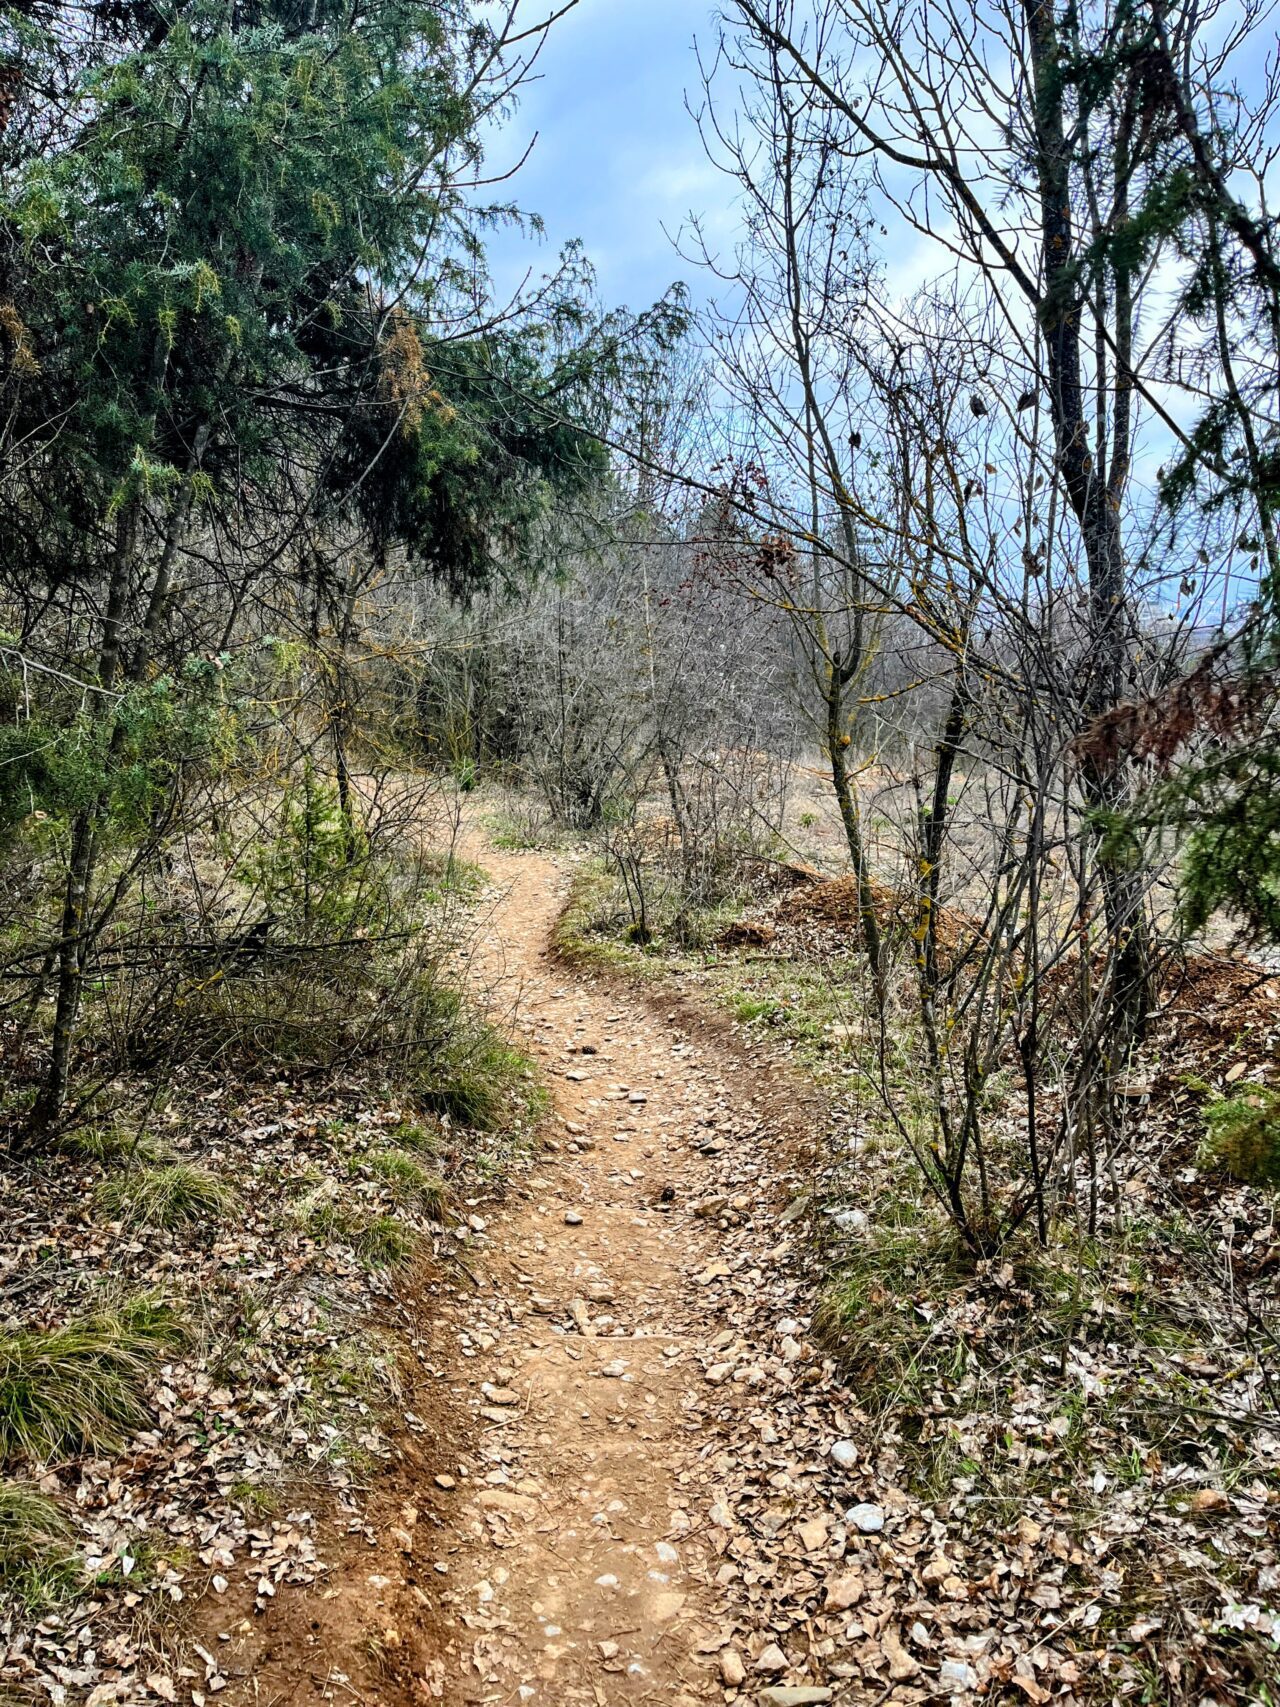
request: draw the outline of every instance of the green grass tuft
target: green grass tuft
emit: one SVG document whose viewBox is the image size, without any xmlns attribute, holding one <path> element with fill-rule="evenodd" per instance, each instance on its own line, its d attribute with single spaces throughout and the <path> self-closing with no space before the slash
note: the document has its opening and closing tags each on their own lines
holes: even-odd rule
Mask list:
<svg viewBox="0 0 1280 1707">
<path fill-rule="evenodd" d="M 813 1319 L 814 1334 L 856 1382 L 860 1394 L 870 1410 L 884 1404 L 910 1403 L 933 1376 L 939 1363 L 955 1356 L 955 1346 L 949 1337 L 940 1340 L 933 1326 L 933 1310 L 920 1308 L 921 1301 L 932 1297 L 940 1307 L 956 1282 L 956 1245 L 951 1230 L 929 1218 L 918 1220 L 905 1215 L 895 1221 L 879 1220 L 846 1250 L 819 1300 Z"/>
<path fill-rule="evenodd" d="M 80 1562 L 70 1547 L 70 1526 L 56 1504 L 29 1484 L 0 1482 L 0 1596 L 21 1605 L 28 1614 L 37 1614 L 67 1597 L 78 1586 L 81 1574 Z"/>
<path fill-rule="evenodd" d="M 233 1211 L 240 1200 L 232 1187 L 208 1170 L 188 1163 L 174 1162 L 131 1169 L 103 1183 L 95 1197 L 99 1211 L 128 1225 L 170 1229 L 195 1222 L 210 1224 L 220 1221 Z"/>
<path fill-rule="evenodd" d="M 489 875 L 481 865 L 464 859 L 454 854 L 431 851 L 421 855 L 421 866 L 432 885 L 430 899 L 452 894 L 468 899 L 478 894 L 490 883 Z"/>
<path fill-rule="evenodd" d="M 360 1225 L 355 1231 L 351 1241 L 356 1254 L 365 1266 L 374 1269 L 399 1267 L 412 1260 L 417 1250 L 418 1241 L 413 1231 L 392 1216 L 378 1215 Z"/>
<path fill-rule="evenodd" d="M 443 1147 L 440 1131 L 413 1121 L 403 1121 L 388 1134 L 393 1143 L 402 1150 L 434 1158 L 439 1156 Z"/>
<path fill-rule="evenodd" d="M 367 1160 L 372 1174 L 384 1183 L 398 1202 L 419 1207 L 433 1221 L 444 1222 L 447 1210 L 447 1190 L 442 1180 L 426 1168 L 417 1158 L 403 1150 L 374 1152 Z"/>
<path fill-rule="evenodd" d="M 528 1116 L 538 1113 L 542 1100 L 529 1058 L 494 1029 L 481 1025 L 468 1034 L 461 1034 L 429 1064 L 414 1090 L 421 1107 L 448 1118 L 455 1125 L 482 1131 L 496 1131 L 506 1126 L 517 1107 Z"/>
<path fill-rule="evenodd" d="M 412 1260 L 417 1253 L 419 1240 L 413 1230 L 388 1214 L 371 1216 L 340 1206 L 328 1199 L 313 1195 L 300 1206 L 302 1227 L 308 1236 L 320 1243 L 335 1243 L 348 1246 L 361 1264 L 370 1269 L 396 1268 Z"/>
<path fill-rule="evenodd" d="M 780 1017 L 784 1010 L 779 1001 L 772 996 L 737 990 L 727 993 L 725 1000 L 733 1016 L 741 1023 L 750 1024 L 762 1019 L 772 1020 Z"/>
<path fill-rule="evenodd" d="M 144 1387 L 164 1355 L 182 1342 L 184 1332 L 172 1308 L 148 1294 L 50 1330 L 21 1330 L 0 1337 L 0 1459 L 19 1452 L 38 1462 L 72 1449 L 109 1450 L 118 1447 L 130 1432 L 146 1425 L 149 1417 L 143 1401 Z"/>
</svg>

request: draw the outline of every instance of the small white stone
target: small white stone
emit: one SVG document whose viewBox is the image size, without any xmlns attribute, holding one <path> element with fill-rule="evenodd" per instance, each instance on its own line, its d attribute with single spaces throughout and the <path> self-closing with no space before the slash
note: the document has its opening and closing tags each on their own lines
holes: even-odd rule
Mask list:
<svg viewBox="0 0 1280 1707">
<path fill-rule="evenodd" d="M 884 1529 L 885 1517 L 883 1508 L 869 1503 L 861 1503 L 848 1509 L 845 1515 L 846 1521 L 850 1523 L 862 1533 L 871 1534 L 880 1532 Z"/>
<path fill-rule="evenodd" d="M 770 1643 L 762 1651 L 755 1661 L 755 1670 L 764 1673 L 775 1673 L 786 1670 L 788 1663 L 787 1656 L 777 1643 Z"/>
<path fill-rule="evenodd" d="M 972 1690 L 976 1688 L 979 1680 L 975 1669 L 964 1661 L 949 1659 L 942 1662 L 938 1674 L 939 1687 L 955 1692 Z"/>
</svg>

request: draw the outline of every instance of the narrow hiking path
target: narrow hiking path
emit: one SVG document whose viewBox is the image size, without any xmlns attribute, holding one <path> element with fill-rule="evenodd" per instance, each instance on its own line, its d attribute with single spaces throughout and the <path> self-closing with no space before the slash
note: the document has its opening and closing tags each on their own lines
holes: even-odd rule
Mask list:
<svg viewBox="0 0 1280 1707">
<path fill-rule="evenodd" d="M 459 1261 L 441 1264 L 399 1303 L 401 1330 L 412 1350 L 394 1407 L 405 1419 L 396 1463 L 378 1470 L 364 1501 L 340 1506 L 319 1544 L 325 1567 L 316 1591 L 211 1610 L 206 1625 L 231 1684 L 227 1707 L 310 1707 L 331 1703 L 621 1707 L 625 1704 L 883 1702 L 895 1683 L 920 1673 L 898 1640 L 906 1562 L 890 1563 L 881 1528 L 923 1546 L 929 1534 L 876 1472 L 849 1394 L 809 1334 L 809 1294 L 800 1255 L 811 1185 L 804 1158 L 828 1105 L 769 1059 L 747 1058 L 724 1025 L 665 984 L 642 988 L 560 962 L 551 945 L 572 867 L 541 853 L 500 853 L 469 828 L 460 850 L 490 871 L 495 889 L 473 950 L 477 980 L 541 1065 L 552 1099 L 539 1155 L 494 1204 L 473 1204 Z"/>
<path fill-rule="evenodd" d="M 482 973 L 507 996 L 518 986 L 517 1026 L 544 1068 L 553 1099 L 546 1156 L 489 1224 L 476 1286 L 453 1292 L 444 1302 L 435 1343 L 458 1348 L 450 1385 L 455 1406 L 470 1419 L 460 1465 L 444 1476 L 452 1509 L 437 1547 L 447 1639 L 443 1698 L 448 1702 L 691 1702 L 721 1695 L 713 1584 L 725 1538 L 707 1499 L 707 1378 L 723 1380 L 716 1353 L 734 1336 L 707 1306 L 707 1288 L 723 1267 L 713 1214 L 745 1215 L 757 1206 L 747 1195 L 734 1208 L 719 1189 L 717 1158 L 761 1119 L 740 1086 L 729 1084 L 723 1060 L 639 996 L 563 967 L 549 951 L 567 879 L 550 859 L 536 854 L 505 855 L 475 848 L 503 893 L 477 950 Z"/>
</svg>

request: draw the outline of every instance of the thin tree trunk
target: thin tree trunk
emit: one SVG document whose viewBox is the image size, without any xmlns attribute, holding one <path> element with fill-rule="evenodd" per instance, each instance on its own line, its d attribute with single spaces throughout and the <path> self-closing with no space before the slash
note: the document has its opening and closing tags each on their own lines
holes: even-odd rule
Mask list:
<svg viewBox="0 0 1280 1707">
<path fill-rule="evenodd" d="M 69 1084 L 72 1052 L 81 1006 L 85 974 L 93 933 L 89 919 L 94 876 L 100 851 L 102 821 L 108 798 L 106 781 L 96 797 L 76 815 L 71 828 L 71 845 L 57 953 L 57 985 L 48 1070 L 36 1098 L 22 1140 L 23 1148 L 34 1148 L 54 1130 L 63 1116 Z M 107 773 L 120 752 L 125 729 L 109 706 L 124 665 L 124 622 L 136 560 L 140 510 L 136 499 L 123 507 L 118 518 L 93 701 L 96 714 L 114 718 L 104 758 Z M 139 640 L 125 676 L 133 686 L 144 679 L 171 591 L 173 567 L 188 521 L 193 495 L 189 476 L 196 471 L 208 438 L 208 427 L 201 424 L 196 433 L 185 479 L 172 506 Z"/>
<path fill-rule="evenodd" d="M 1128 464 L 1130 378 L 1119 376 L 1110 478 L 1091 453 L 1082 370 L 1081 334 L 1083 278 L 1077 265 L 1070 178 L 1074 143 L 1067 135 L 1060 41 L 1054 0 L 1024 0 L 1035 85 L 1034 108 L 1044 290 L 1039 317 L 1048 361 L 1049 397 L 1060 476 L 1080 529 L 1089 578 L 1089 665 L 1082 692 L 1081 721 L 1085 728 L 1124 697 L 1129 675 L 1129 605 L 1121 526 L 1122 499 Z M 1146 919 L 1144 875 L 1110 859 L 1100 845 L 1097 859 L 1112 970 L 1114 1067 L 1118 1069 L 1145 1027 L 1152 1003 L 1152 971 Z M 1087 808 L 1101 820 L 1123 808 L 1128 792 L 1123 775 L 1085 760 L 1080 780 Z M 1122 350 L 1131 334 L 1132 304 L 1127 279 L 1121 278 L 1117 295 Z"/>
<path fill-rule="evenodd" d="M 865 949 L 871 970 L 877 1010 L 883 1014 L 887 997 L 882 936 L 875 908 L 875 900 L 862 831 L 860 810 L 848 765 L 848 737 L 844 730 L 843 697 L 847 685 L 839 659 L 833 659 L 828 671 L 826 686 L 826 740 L 833 786 L 858 891 L 859 915 Z"/>
</svg>

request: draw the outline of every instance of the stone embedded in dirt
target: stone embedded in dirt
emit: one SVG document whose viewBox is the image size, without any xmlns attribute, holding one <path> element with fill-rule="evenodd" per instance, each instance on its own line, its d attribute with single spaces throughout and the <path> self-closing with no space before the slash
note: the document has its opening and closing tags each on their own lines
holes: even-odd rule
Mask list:
<svg viewBox="0 0 1280 1707">
<path fill-rule="evenodd" d="M 853 1235 L 860 1235 L 868 1231 L 869 1219 L 865 1212 L 857 1208 L 835 1210 L 831 1215 L 831 1219 L 839 1231 Z"/>
<path fill-rule="evenodd" d="M 447 1474 L 436 1474 L 434 1479 L 437 1486 L 445 1491 L 449 1491 L 455 1489 L 457 1484 L 454 1478 Z"/>
<path fill-rule="evenodd" d="M 589 1337 L 594 1333 L 586 1303 L 581 1299 L 573 1299 L 570 1305 L 570 1314 L 580 1333 Z"/>
<path fill-rule="evenodd" d="M 854 1442 L 849 1440 L 839 1440 L 834 1443 L 830 1449 L 830 1457 L 840 1468 L 850 1470 L 856 1468 L 859 1460 L 858 1450 Z"/>
<path fill-rule="evenodd" d="M 494 1386 L 486 1382 L 482 1384 L 481 1391 L 491 1404 L 504 1407 L 517 1406 L 520 1402 L 520 1395 L 508 1387 Z"/>
<path fill-rule="evenodd" d="M 786 1654 L 776 1643 L 769 1643 L 761 1652 L 755 1662 L 755 1671 L 765 1673 L 777 1673 L 785 1670 L 789 1664 Z"/>
<path fill-rule="evenodd" d="M 878 1533 L 884 1529 L 885 1515 L 882 1507 L 869 1503 L 861 1503 L 849 1508 L 845 1513 L 846 1520 L 861 1532 L 868 1534 Z"/>
<path fill-rule="evenodd" d="M 709 1366 L 705 1372 L 705 1380 L 712 1385 L 721 1385 L 731 1376 L 734 1366 L 730 1363 L 721 1363 Z"/>
<path fill-rule="evenodd" d="M 537 1513 L 538 1505 L 535 1499 L 500 1488 L 482 1490 L 475 1496 L 478 1504 L 487 1509 L 494 1509 L 531 1517 Z"/>
<path fill-rule="evenodd" d="M 648 1100 L 646 1094 L 634 1091 L 629 1093 L 628 1100 L 629 1104 L 638 1105 L 645 1104 Z"/>
<path fill-rule="evenodd" d="M 565 1211 L 564 1219 L 564 1223 L 569 1226 L 579 1226 L 583 1225 L 583 1216 L 578 1212 L 574 1210 Z"/>
<path fill-rule="evenodd" d="M 740 1687 L 746 1680 L 746 1671 L 742 1658 L 734 1648 L 727 1647 L 721 1651 L 719 1658 L 719 1668 L 721 1680 L 725 1687 L 732 1688 Z"/>
<path fill-rule="evenodd" d="M 621 1359 L 616 1359 L 604 1365 L 600 1372 L 603 1377 L 614 1379 L 622 1379 L 627 1373 L 627 1363 Z"/>
<path fill-rule="evenodd" d="M 696 1217 L 706 1219 L 712 1218 L 720 1214 L 725 1208 L 728 1200 L 723 1196 L 711 1196 L 695 1204 L 693 1212 Z"/>
<path fill-rule="evenodd" d="M 811 1707 L 811 1704 L 827 1703 L 833 1700 L 834 1693 L 832 1688 L 824 1686 L 770 1686 L 760 1692 L 758 1700 L 762 1707 Z"/>
<path fill-rule="evenodd" d="M 826 1588 L 825 1608 L 830 1611 L 843 1611 L 857 1604 L 865 1592 L 865 1581 L 858 1571 L 846 1571 L 828 1582 Z"/>
<path fill-rule="evenodd" d="M 650 1599 L 648 1610 L 650 1618 L 657 1623 L 669 1622 L 681 1611 L 687 1598 L 684 1593 L 676 1590 L 666 1590 Z"/>
</svg>

